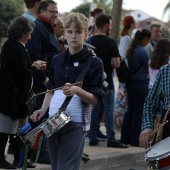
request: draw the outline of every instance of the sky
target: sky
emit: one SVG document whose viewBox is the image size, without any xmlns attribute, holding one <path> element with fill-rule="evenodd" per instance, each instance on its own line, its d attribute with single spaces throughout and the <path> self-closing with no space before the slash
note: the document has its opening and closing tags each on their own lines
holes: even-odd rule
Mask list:
<svg viewBox="0 0 170 170">
<path fill-rule="evenodd" d="M 166 5 L 169 1 L 170 0 L 123 0 L 123 8 L 126 9 L 133 9 L 131 10 L 138 9 L 144 11 L 146 13 L 159 19 L 162 20 L 163 11 Z M 60 12 L 60 13 L 64 12 L 68 12 L 79 5 L 84 1 L 82 0 L 55 0 L 58 4 L 58 9 Z M 163 19 L 164 22 L 168 21 L 168 15 L 167 13 Z"/>
</svg>

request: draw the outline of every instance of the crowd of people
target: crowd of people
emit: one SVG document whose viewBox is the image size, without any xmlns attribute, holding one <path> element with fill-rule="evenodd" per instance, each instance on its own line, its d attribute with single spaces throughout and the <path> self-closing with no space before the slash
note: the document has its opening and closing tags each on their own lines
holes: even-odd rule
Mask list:
<svg viewBox="0 0 170 170">
<path fill-rule="evenodd" d="M 51 164 L 52 170 L 79 170 L 80 164 L 82 159 L 85 140 L 87 136 L 91 147 L 99 144 L 98 133 L 107 141 L 106 147 L 119 148 L 127 148 L 130 146 L 147 148 L 151 139 L 150 135 L 154 128 L 155 119 L 159 117 L 159 121 L 163 120 L 169 105 L 169 101 L 170 85 L 169 86 L 170 62 L 170 41 L 165 38 L 161 38 L 162 34 L 162 26 L 156 23 L 151 25 L 150 30 L 146 29 L 137 30 L 132 38 L 132 33 L 137 27 L 137 23 L 134 17 L 130 16 L 126 16 L 123 20 L 123 25 L 119 47 L 114 39 L 109 37 L 110 31 L 112 26 L 112 19 L 110 15 L 106 14 L 104 8 L 97 8 L 89 13 L 93 18 L 93 22 L 89 27 L 89 20 L 83 14 L 71 12 L 63 20 L 59 16 L 57 3 L 52 0 L 24 0 L 27 10 L 23 15 L 16 18 L 12 21 L 7 32 L 8 39 L 4 44 L 1 51 L 0 60 L 0 141 L 0 168 L 7 169 L 17 169 L 18 164 L 21 152 L 21 139 L 15 136 L 19 128 L 23 127 L 28 121 L 33 129 L 35 128 L 46 119 L 61 111 L 70 115 L 71 119 L 64 127 L 47 138 L 47 142 L 45 141 L 39 158 L 36 162 L 41 163 Z M 120 67 L 120 59 L 125 59 L 128 68 L 133 75 L 133 79 L 125 83 L 119 83 L 119 88 L 115 101 L 114 70 Z M 32 92 L 36 94 L 59 87 L 58 90 L 41 95 L 36 97 L 36 106 L 32 112 L 28 113 L 25 103 Z M 115 115 L 122 115 L 121 139 L 117 141 L 115 134 L 114 119 Z M 13 164 L 9 163 L 5 158 L 5 150 L 8 140 L 14 156 Z M 35 151 L 30 151 L 30 162 L 27 162 L 27 168 L 36 168 L 34 163 L 36 155 Z M 167 122 L 162 133 L 162 140 L 170 135 L 170 126 Z M 100 132 L 100 123 L 104 116 L 106 131 L 106 136 Z M 107 93 L 102 88 L 104 79 L 109 85 Z M 73 84 L 79 81 L 84 81 L 80 86 Z M 91 46 L 85 46 L 84 42 L 88 42 Z M 89 160 L 88 155 L 84 154 Z M 89 48 L 93 46 L 93 50 Z"/>
</svg>

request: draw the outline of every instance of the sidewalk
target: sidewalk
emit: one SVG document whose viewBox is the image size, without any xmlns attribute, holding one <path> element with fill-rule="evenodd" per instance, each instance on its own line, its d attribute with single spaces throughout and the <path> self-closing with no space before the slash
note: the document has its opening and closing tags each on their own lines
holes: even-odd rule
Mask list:
<svg viewBox="0 0 170 170">
<path fill-rule="evenodd" d="M 88 142 L 86 141 L 84 152 L 90 155 L 91 160 L 86 163 L 82 162 L 81 166 L 81 170 L 105 170 L 109 169 L 110 170 L 114 170 L 115 167 L 118 167 L 124 165 L 132 164 L 140 162 L 143 162 L 145 158 L 145 151 L 143 148 L 137 147 L 130 147 L 125 149 L 119 148 L 108 148 L 106 147 L 107 143 L 107 141 L 100 141 L 98 145 L 96 146 L 89 146 Z M 115 130 L 116 135 L 116 139 L 120 139 L 120 132 L 119 130 Z M 101 130 L 105 135 L 105 128 L 103 125 L 101 128 Z"/>
<path fill-rule="evenodd" d="M 115 167 L 119 167 L 123 165 L 134 164 L 134 163 L 143 162 L 144 160 L 145 149 L 138 147 L 130 147 L 126 149 L 112 148 L 108 148 L 106 147 L 107 143 L 106 141 L 100 141 L 98 145 L 96 146 L 90 146 L 88 145 L 88 141 L 86 141 L 84 151 L 85 153 L 89 154 L 91 159 L 87 162 L 86 163 L 82 161 L 80 170 L 108 170 L 106 169 L 114 170 Z M 51 169 L 50 165 L 40 164 L 37 163 L 36 166 L 35 170 L 51 170 Z M 7 160 L 10 162 L 12 162 L 13 158 L 13 156 L 8 154 L 7 156 Z M 119 130 L 115 130 L 116 134 L 116 138 L 118 139 L 120 138 L 120 134 Z M 105 132 L 105 127 L 103 126 L 102 125 L 101 130 L 104 134 Z M 29 168 L 28 168 L 28 170 L 34 170 Z"/>
</svg>

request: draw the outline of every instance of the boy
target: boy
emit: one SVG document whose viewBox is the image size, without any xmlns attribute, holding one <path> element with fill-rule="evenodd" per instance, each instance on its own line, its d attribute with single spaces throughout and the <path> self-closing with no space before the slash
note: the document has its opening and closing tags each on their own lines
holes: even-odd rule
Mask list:
<svg viewBox="0 0 170 170">
<path fill-rule="evenodd" d="M 102 85 L 103 75 L 103 65 L 101 60 L 95 56 L 95 54 L 90 50 L 86 48 L 83 48 L 83 43 L 86 38 L 87 40 L 88 32 L 87 33 L 88 25 L 88 20 L 83 14 L 77 13 L 71 13 L 66 16 L 64 25 L 65 33 L 64 35 L 69 47 L 65 52 L 58 55 L 54 57 L 52 63 L 50 72 L 49 81 L 47 84 L 48 89 L 56 88 L 63 86 L 62 90 L 57 90 L 53 93 L 51 92 L 46 94 L 44 101 L 41 108 L 33 113 L 33 114 L 30 118 L 34 121 L 38 121 L 45 113 L 45 112 L 49 106 L 49 115 L 50 117 L 56 113 L 59 109 L 64 101 L 65 97 L 73 96 L 66 110 L 71 116 L 71 121 L 57 132 L 48 138 L 48 146 L 52 169 L 53 170 L 79 170 L 81 160 L 83 151 L 85 138 L 86 134 L 90 127 L 90 122 L 92 106 L 96 104 L 99 97 L 103 97 L 103 93 L 101 89 Z M 89 57 L 91 57 L 91 64 L 83 80 L 83 84 L 82 88 L 70 84 L 74 83 L 79 74 L 84 67 Z"/>
</svg>

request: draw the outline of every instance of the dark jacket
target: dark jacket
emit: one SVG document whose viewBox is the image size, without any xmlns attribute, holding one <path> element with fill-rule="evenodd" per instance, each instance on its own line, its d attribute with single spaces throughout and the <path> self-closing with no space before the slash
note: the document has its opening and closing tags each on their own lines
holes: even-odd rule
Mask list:
<svg viewBox="0 0 170 170">
<path fill-rule="evenodd" d="M 47 66 L 46 70 L 42 71 L 39 72 L 34 78 L 34 92 L 37 93 L 41 92 L 46 90 L 46 87 L 42 84 L 48 76 L 49 69 L 51 64 L 51 61 L 54 56 L 60 52 L 60 45 L 54 34 L 54 31 L 51 25 L 43 20 L 39 18 L 38 17 L 35 21 L 36 26 L 31 36 L 31 39 L 28 41 L 27 46 L 28 52 L 30 57 L 32 61 L 40 60 L 47 61 Z"/>
<path fill-rule="evenodd" d="M 2 48 L 1 54 L 1 58 L 0 79 L 0 113 L 7 115 L 13 118 L 13 119 L 18 118 L 26 117 L 27 115 L 27 111 L 25 107 L 22 103 L 20 99 L 20 97 L 26 100 L 32 84 L 32 75 L 38 72 L 37 68 L 31 66 L 31 61 L 24 46 L 20 43 L 15 40 L 9 38 Z M 18 94 L 15 90 L 6 71 L 4 69 L 4 65 L 18 90 Z"/>
</svg>

